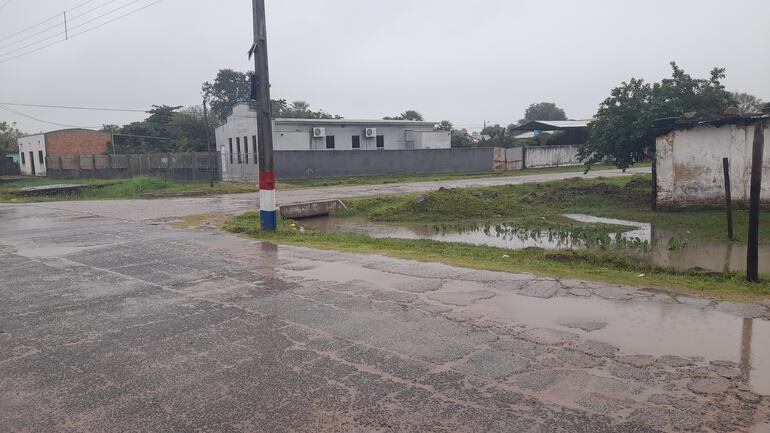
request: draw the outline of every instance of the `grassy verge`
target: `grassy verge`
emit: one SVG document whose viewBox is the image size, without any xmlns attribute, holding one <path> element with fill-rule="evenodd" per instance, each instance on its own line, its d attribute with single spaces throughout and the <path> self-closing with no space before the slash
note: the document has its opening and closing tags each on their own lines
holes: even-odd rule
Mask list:
<svg viewBox="0 0 770 433">
<path fill-rule="evenodd" d="M 576 179 L 533 184 L 511 185 L 469 189 L 446 189 L 418 195 L 380 197 L 346 201 L 350 210 L 339 216 L 352 216 L 386 222 L 420 222 L 439 223 L 465 221 L 504 221 L 514 226 L 530 228 L 546 228 L 570 223 L 563 215 L 567 213 L 578 213 L 650 223 L 659 228 L 669 229 L 688 237 L 714 241 L 726 241 L 725 213 L 721 210 L 652 211 L 650 206 L 651 192 L 651 176 L 636 176 L 624 178 Z M 734 214 L 736 240 L 745 242 L 747 237 L 748 213 L 744 210 L 737 209 Z M 770 212 L 762 212 L 760 226 L 760 239 L 765 244 L 770 242 Z"/>
<path fill-rule="evenodd" d="M 571 278 L 657 289 L 709 297 L 717 300 L 754 301 L 766 298 L 770 293 L 770 283 L 750 284 L 744 281 L 741 275 L 731 273 L 716 275 L 682 272 L 643 263 L 633 259 L 599 251 L 568 251 L 523 250 L 515 251 L 498 248 L 422 240 L 380 239 L 354 234 L 308 231 L 301 233 L 291 228 L 286 221 L 282 221 L 280 229 L 275 232 L 264 232 L 259 229 L 259 213 L 252 212 L 240 216 L 224 224 L 226 230 L 236 233 L 241 233 L 257 239 L 278 243 L 349 252 L 382 254 L 395 257 L 430 262 L 438 262 L 461 267 L 509 272 L 526 272 L 538 275 L 561 278 Z"/>
<path fill-rule="evenodd" d="M 284 181 L 279 182 L 278 187 L 301 188 L 336 186 L 368 185 L 402 183 L 440 181 L 470 179 L 502 177 L 512 177 L 541 174 L 581 172 L 585 171 L 585 167 L 581 166 L 567 167 L 532 169 L 520 170 L 496 173 L 461 174 L 427 175 L 405 175 L 337 178 L 321 179 L 308 179 Z M 591 170 L 603 170 L 616 169 L 612 165 L 596 165 Z M 646 165 L 638 165 L 642 167 Z"/>
<path fill-rule="evenodd" d="M 0 202 L 15 203 L 68 200 L 86 200 L 152 198 L 152 196 L 195 195 L 213 195 L 258 192 L 258 186 L 254 183 L 216 183 L 212 189 L 206 182 L 188 182 L 149 177 L 141 177 L 132 179 L 112 180 L 88 179 L 52 179 L 44 177 L 30 177 L 5 181 L 0 180 Z M 293 180 L 278 182 L 277 188 L 283 190 L 316 187 L 369 185 L 453 180 L 498 177 L 512 177 L 539 174 L 581 172 L 585 170 L 583 166 L 522 170 L 513 172 L 449 175 L 419 175 L 385 176 Z M 80 194 L 21 197 L 17 194 L 21 188 L 50 185 L 56 184 L 85 184 L 99 187 Z M 613 169 L 613 166 L 595 166 L 593 170 Z"/>
<path fill-rule="evenodd" d="M 194 195 L 211 195 L 253 192 L 258 191 L 256 185 L 241 183 L 215 183 L 212 189 L 207 182 L 190 182 L 164 179 L 152 177 L 140 177 L 131 179 L 115 180 L 62 180 L 43 178 L 32 178 L 0 183 L 0 202 L 15 203 L 67 200 L 93 200 L 151 198 L 155 196 Z M 26 187 L 42 186 L 54 184 L 92 184 L 94 188 L 75 194 L 36 196 L 32 197 L 23 197 L 18 195 L 19 190 Z"/>
</svg>

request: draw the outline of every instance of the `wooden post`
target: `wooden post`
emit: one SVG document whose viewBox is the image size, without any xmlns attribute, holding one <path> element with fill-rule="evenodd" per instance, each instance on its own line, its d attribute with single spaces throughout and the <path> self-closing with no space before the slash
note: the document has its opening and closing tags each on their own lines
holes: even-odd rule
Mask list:
<svg viewBox="0 0 770 433">
<path fill-rule="evenodd" d="M 759 120 L 754 124 L 754 136 L 752 154 L 752 165 L 750 187 L 750 200 L 747 255 L 747 279 L 751 282 L 759 282 L 758 263 L 759 225 L 760 199 L 762 174 L 764 139 L 764 132 L 765 120 Z"/>
<path fill-rule="evenodd" d="M 725 187 L 725 199 L 726 203 L 727 219 L 728 238 L 731 242 L 734 240 L 733 221 L 733 214 L 731 194 L 731 186 L 729 168 L 729 160 L 726 156 L 723 160 L 723 167 Z"/>
<path fill-rule="evenodd" d="M 198 168 L 197 153 L 195 152 L 191 152 L 192 162 L 193 177 L 193 181 L 197 182 L 197 174 Z"/>
</svg>

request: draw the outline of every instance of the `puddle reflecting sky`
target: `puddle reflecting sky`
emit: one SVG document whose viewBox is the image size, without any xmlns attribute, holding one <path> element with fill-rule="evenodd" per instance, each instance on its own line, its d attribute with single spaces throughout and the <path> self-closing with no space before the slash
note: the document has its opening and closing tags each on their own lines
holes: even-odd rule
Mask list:
<svg viewBox="0 0 770 433">
<path fill-rule="evenodd" d="M 432 224 L 394 224 L 376 223 L 359 219 L 325 217 L 303 220 L 302 225 L 313 229 L 361 234 L 379 238 L 424 239 L 482 245 L 511 249 L 539 248 L 550 249 L 586 249 L 585 242 L 568 237 L 548 235 L 548 233 L 534 234 L 530 231 L 509 227 L 507 232 L 499 233 L 494 229 L 485 232 L 482 228 L 460 232 L 455 230 L 437 230 Z M 682 236 L 670 230 L 660 229 L 646 223 L 576 214 L 569 214 L 565 216 L 579 223 L 587 223 L 629 226 L 635 229 L 622 233 L 622 237 L 627 240 L 638 239 L 642 242 L 647 242 L 650 248 L 646 251 L 636 248 L 616 248 L 617 253 L 630 255 L 661 266 L 668 266 L 683 270 L 698 268 L 714 272 L 729 270 L 738 271 L 745 270 L 746 262 L 746 246 L 727 242 L 717 242 L 686 238 L 686 245 L 684 249 L 670 251 L 668 243 L 670 238 Z M 770 273 L 770 246 L 762 245 L 760 249 L 760 273 Z M 614 240 L 615 233 L 608 233 Z"/>
</svg>

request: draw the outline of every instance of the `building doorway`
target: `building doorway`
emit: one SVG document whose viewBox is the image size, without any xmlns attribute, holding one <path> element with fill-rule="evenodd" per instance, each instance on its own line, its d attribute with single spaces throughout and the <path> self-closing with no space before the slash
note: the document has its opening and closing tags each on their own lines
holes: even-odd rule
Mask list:
<svg viewBox="0 0 770 433">
<path fill-rule="evenodd" d="M 34 152 L 30 151 L 29 154 L 29 158 L 31 171 L 31 175 L 35 176 L 36 174 L 36 169 L 34 156 Z"/>
</svg>

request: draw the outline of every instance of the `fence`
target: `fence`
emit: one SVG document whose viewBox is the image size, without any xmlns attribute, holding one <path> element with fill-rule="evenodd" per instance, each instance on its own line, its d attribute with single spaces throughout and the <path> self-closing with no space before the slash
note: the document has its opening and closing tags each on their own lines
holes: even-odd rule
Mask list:
<svg viewBox="0 0 770 433">
<path fill-rule="evenodd" d="M 459 148 L 454 149 L 386 150 L 370 150 L 300 151 L 279 151 L 274 154 L 276 176 L 280 179 L 292 179 L 411 174 L 438 174 L 491 172 L 493 168 L 493 158 L 494 148 Z"/>
<path fill-rule="evenodd" d="M 14 162 L 11 158 L 0 156 L 0 175 L 20 175 L 21 173 L 20 169 L 20 165 L 18 162 Z"/>
<path fill-rule="evenodd" d="M 554 146 L 548 145 L 546 146 L 536 146 L 524 148 L 523 161 L 523 168 L 539 168 L 550 167 L 577 166 L 584 164 L 579 160 L 577 152 L 580 146 L 574 145 Z"/>
<path fill-rule="evenodd" d="M 207 181 L 211 174 L 216 181 L 220 180 L 220 160 L 218 152 L 211 153 L 167 153 L 112 155 L 64 156 L 48 156 L 46 159 L 47 177 L 62 179 L 81 178 L 116 179 L 129 178 L 140 176 L 149 176 L 180 180 L 195 181 Z"/>
</svg>

